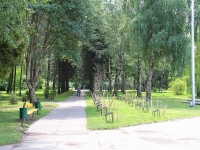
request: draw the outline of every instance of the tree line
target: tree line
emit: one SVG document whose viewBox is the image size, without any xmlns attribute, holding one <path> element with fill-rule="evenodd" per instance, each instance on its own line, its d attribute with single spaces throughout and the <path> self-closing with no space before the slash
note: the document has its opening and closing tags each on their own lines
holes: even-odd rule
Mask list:
<svg viewBox="0 0 200 150">
<path fill-rule="evenodd" d="M 190 1 L 186 0 L 64 0 L 31 0 L 27 1 L 21 0 L 14 0 L 6 1 L 0 0 L 1 19 L 0 26 L 0 75 L 1 87 L 5 87 L 8 93 L 16 90 L 17 86 L 20 92 L 22 88 L 28 87 L 32 103 L 36 101 L 35 90 L 40 86 L 43 78 L 45 83 L 45 97 L 48 98 L 51 92 L 60 94 L 69 90 L 69 83 L 70 81 L 76 84 L 76 85 L 86 83 L 91 91 L 107 89 L 114 95 L 118 95 L 119 89 L 124 93 L 127 88 L 132 88 L 137 89 L 137 96 L 142 97 L 142 91 L 146 91 L 146 100 L 151 100 L 151 91 L 158 89 L 161 91 L 168 88 L 168 83 L 178 77 L 183 77 L 188 87 L 191 85 L 190 78 Z M 198 39 L 199 7 L 199 0 L 195 0 L 195 5 L 196 9 L 195 24 L 196 57 L 198 58 L 199 52 Z M 200 71 L 197 59 L 196 72 Z M 198 92 L 200 86 L 197 82 L 196 87 Z M 52 89 L 49 87 L 52 83 Z M 196 78 L 199 79 L 198 73 Z"/>
</svg>

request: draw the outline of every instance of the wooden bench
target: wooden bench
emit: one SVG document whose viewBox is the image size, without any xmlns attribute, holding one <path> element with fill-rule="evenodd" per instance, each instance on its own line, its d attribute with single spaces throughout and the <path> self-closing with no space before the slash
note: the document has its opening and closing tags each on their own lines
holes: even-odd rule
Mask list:
<svg viewBox="0 0 200 150">
<path fill-rule="evenodd" d="M 24 112 L 19 112 L 22 113 L 27 113 L 25 114 L 19 114 L 24 116 L 21 118 L 21 115 L 20 118 L 22 122 L 21 123 L 22 126 L 25 120 L 28 121 L 26 120 L 31 119 L 35 116 L 34 115 L 36 111 L 38 115 L 39 110 L 41 110 L 41 106 L 38 107 L 40 108 L 35 108 L 35 104 L 34 106 L 33 103 L 26 104 L 26 102 L 24 102 L 23 107 L 24 108 L 20 108 L 21 110 L 20 111 L 22 110 L 23 111 L 22 109 L 26 109 L 25 110 Z"/>
<path fill-rule="evenodd" d="M 37 114 L 38 114 L 39 109 L 34 107 L 36 106 L 32 104 L 34 103 L 28 103 L 30 104 L 26 104 L 25 107 L 26 108 L 30 109 L 27 111 L 28 118 L 30 118 L 28 119 L 33 118 L 35 112 L 37 112 Z"/>
</svg>

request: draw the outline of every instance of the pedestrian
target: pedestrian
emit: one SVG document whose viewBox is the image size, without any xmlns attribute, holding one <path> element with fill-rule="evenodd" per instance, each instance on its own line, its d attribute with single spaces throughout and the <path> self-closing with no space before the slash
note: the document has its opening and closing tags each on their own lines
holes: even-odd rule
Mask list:
<svg viewBox="0 0 200 150">
<path fill-rule="evenodd" d="M 79 96 L 80 98 L 81 91 L 81 87 L 79 85 L 77 88 L 77 92 L 76 96 Z"/>
</svg>

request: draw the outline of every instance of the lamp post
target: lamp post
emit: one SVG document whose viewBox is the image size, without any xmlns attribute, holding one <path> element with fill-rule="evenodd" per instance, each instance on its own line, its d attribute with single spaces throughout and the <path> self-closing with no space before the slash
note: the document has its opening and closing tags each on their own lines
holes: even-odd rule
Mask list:
<svg viewBox="0 0 200 150">
<path fill-rule="evenodd" d="M 195 106 L 195 62 L 194 47 L 194 0 L 191 0 L 191 41 L 192 39 L 191 51 L 192 67 L 192 101 L 191 106 Z"/>
</svg>

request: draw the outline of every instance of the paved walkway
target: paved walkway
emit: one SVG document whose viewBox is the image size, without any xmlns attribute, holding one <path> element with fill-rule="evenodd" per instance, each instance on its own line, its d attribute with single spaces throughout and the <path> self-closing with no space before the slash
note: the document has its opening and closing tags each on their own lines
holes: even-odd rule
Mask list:
<svg viewBox="0 0 200 150">
<path fill-rule="evenodd" d="M 62 103 L 48 115 L 34 123 L 30 127 L 23 138 L 22 142 L 17 144 L 5 146 L 0 147 L 0 150 L 62 150 L 69 149 L 67 150 L 81 149 L 90 150 L 88 149 L 97 150 L 106 150 L 110 149 L 125 150 L 129 150 L 133 149 L 138 150 L 155 150 L 159 149 L 166 150 L 175 150 L 179 149 L 184 150 L 200 150 L 200 117 L 196 117 L 188 119 L 170 121 L 159 123 L 148 124 L 131 127 L 121 128 L 113 130 L 107 130 L 101 131 L 99 130 L 93 131 L 86 129 L 86 118 L 85 109 L 86 105 L 85 100 L 85 94 L 83 91 L 81 97 L 77 97 L 74 95 L 70 97 L 64 102 Z"/>
</svg>

